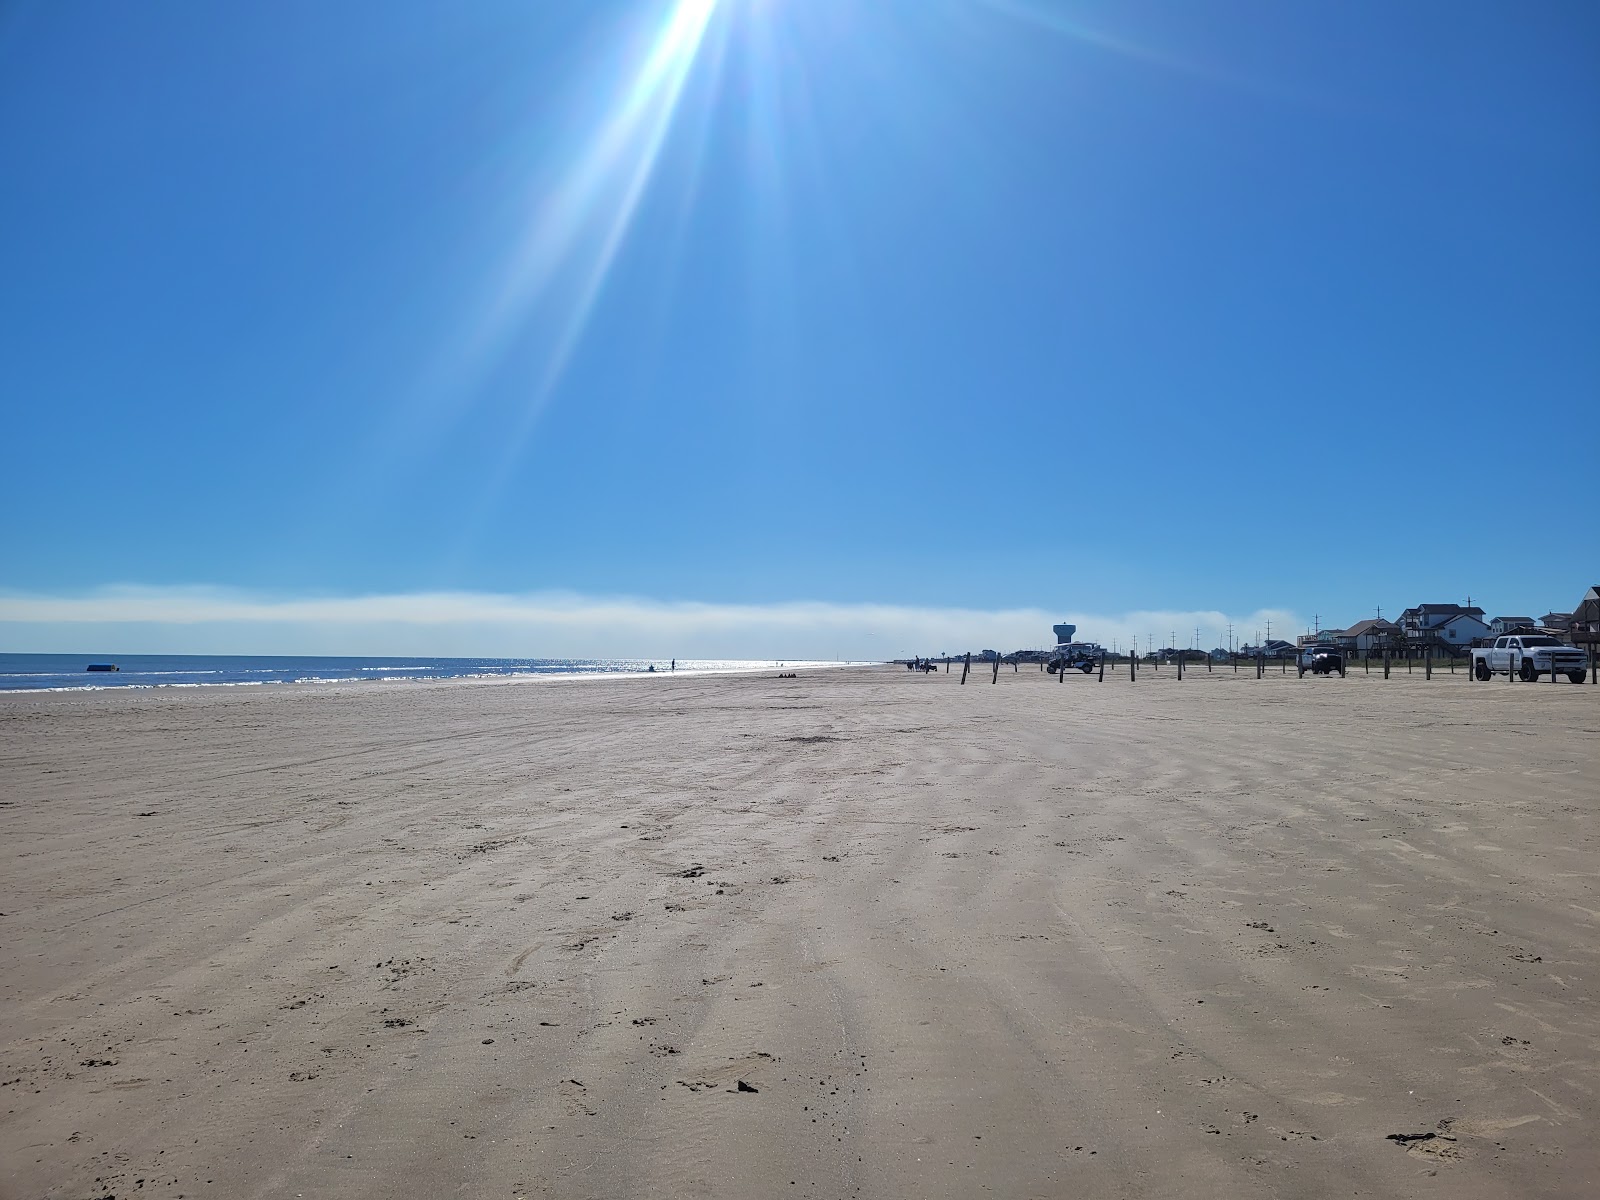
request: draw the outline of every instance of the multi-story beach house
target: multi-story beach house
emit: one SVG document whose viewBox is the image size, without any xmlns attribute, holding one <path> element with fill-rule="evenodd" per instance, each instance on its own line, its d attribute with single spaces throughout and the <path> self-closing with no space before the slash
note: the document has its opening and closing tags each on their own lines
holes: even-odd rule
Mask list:
<svg viewBox="0 0 1600 1200">
<path fill-rule="evenodd" d="M 1540 618 L 1539 625 L 1544 628 L 1565 632 L 1569 629 L 1573 619 L 1573 614 L 1550 612 L 1545 614 Z"/>
<path fill-rule="evenodd" d="M 1491 633 L 1496 637 L 1510 633 L 1514 629 L 1525 628 L 1533 628 L 1540 624 L 1530 616 L 1513 616 L 1499 616 L 1491 620 L 1489 624 Z"/>
<path fill-rule="evenodd" d="M 1600 584 L 1590 588 L 1573 612 L 1569 614 L 1565 628 L 1568 640 L 1575 644 L 1586 645 L 1600 642 Z"/>
<path fill-rule="evenodd" d="M 1443 604 L 1420 604 L 1401 613 L 1398 623 L 1408 646 L 1414 649 L 1429 647 L 1442 648 L 1454 654 L 1469 648 L 1476 639 L 1489 636 L 1490 626 L 1484 619 L 1484 610 L 1476 606 L 1463 606 L 1451 603 Z"/>
<path fill-rule="evenodd" d="M 1375 618 L 1361 621 L 1347 629 L 1337 633 L 1333 641 L 1348 653 L 1372 654 L 1381 652 L 1386 647 L 1397 647 L 1400 643 L 1401 630 L 1397 623 L 1381 618 Z"/>
</svg>

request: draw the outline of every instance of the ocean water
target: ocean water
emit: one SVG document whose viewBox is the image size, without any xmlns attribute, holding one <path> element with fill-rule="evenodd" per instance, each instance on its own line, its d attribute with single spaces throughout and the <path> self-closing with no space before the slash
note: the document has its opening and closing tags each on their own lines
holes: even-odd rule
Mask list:
<svg viewBox="0 0 1600 1200">
<path fill-rule="evenodd" d="M 0 692 L 79 689 L 278 685 L 290 683 L 394 683 L 433 679 L 553 676 L 606 677 L 670 671 L 670 660 L 622 659 L 293 657 L 269 656 L 0 654 Z M 677 674 L 729 673 L 842 665 L 811 661 L 679 659 Z M 91 673 L 86 670 L 90 663 L 116 663 L 118 672 Z"/>
</svg>

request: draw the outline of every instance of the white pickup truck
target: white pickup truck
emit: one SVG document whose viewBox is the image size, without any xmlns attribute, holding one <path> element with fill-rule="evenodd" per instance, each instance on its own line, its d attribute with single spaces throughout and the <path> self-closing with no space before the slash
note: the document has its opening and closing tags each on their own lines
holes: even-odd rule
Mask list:
<svg viewBox="0 0 1600 1200">
<path fill-rule="evenodd" d="M 1542 675 L 1564 672 L 1572 683 L 1583 683 L 1587 672 L 1584 652 L 1547 635 L 1526 634 L 1501 636 L 1490 647 L 1475 649 L 1471 652 L 1474 678 L 1481 681 L 1490 680 L 1493 675 L 1514 673 L 1522 681 L 1535 681 Z"/>
</svg>

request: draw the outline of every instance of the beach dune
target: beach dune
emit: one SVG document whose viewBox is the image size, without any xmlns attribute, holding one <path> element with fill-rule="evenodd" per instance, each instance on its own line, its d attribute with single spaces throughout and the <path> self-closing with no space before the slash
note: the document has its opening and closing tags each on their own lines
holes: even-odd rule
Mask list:
<svg viewBox="0 0 1600 1200">
<path fill-rule="evenodd" d="M 1057 681 L 1035 671 L 925 676 L 887 667 L 742 677 L 194 689 L 0 697 L 0 1196 L 961 1197 L 1591 1196 L 1600 1193 L 1600 785 L 1600 687 L 1469 684 L 1463 676 L 1323 679 L 1227 672 Z"/>
</svg>

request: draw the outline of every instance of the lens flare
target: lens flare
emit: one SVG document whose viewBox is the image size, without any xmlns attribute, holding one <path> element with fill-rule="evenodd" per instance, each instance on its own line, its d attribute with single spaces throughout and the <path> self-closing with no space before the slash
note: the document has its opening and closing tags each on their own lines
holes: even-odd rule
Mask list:
<svg viewBox="0 0 1600 1200">
<path fill-rule="evenodd" d="M 590 106 L 563 131 L 546 118 L 536 134 L 558 148 L 540 148 L 541 165 L 522 181 L 528 196 L 520 226 L 483 301 L 467 316 L 464 334 L 446 354 L 429 384 L 431 416 L 416 424 L 416 430 L 451 414 L 464 415 L 492 376 L 512 361 L 535 363 L 528 380 L 516 387 L 516 401 L 496 459 L 486 464 L 475 512 L 459 525 L 456 552 L 462 552 L 491 513 L 522 458 L 522 452 L 577 349 L 649 188 L 720 0 L 673 0 L 654 6 L 660 20 L 633 25 L 650 33 L 628 46 L 613 45 L 577 77 L 581 90 L 574 102 Z M 616 79 L 609 92 L 596 81 Z M 604 100 L 597 108 L 590 98 L 598 91 Z"/>
<path fill-rule="evenodd" d="M 563 313 L 530 407 L 541 405 L 571 356 L 647 189 L 718 0 L 677 0 L 644 62 L 618 96 L 602 124 L 587 141 L 587 147 L 533 212 L 523 243 L 513 255 L 480 335 L 483 350 L 492 352 L 528 314 L 529 309 L 558 291 Z"/>
</svg>

